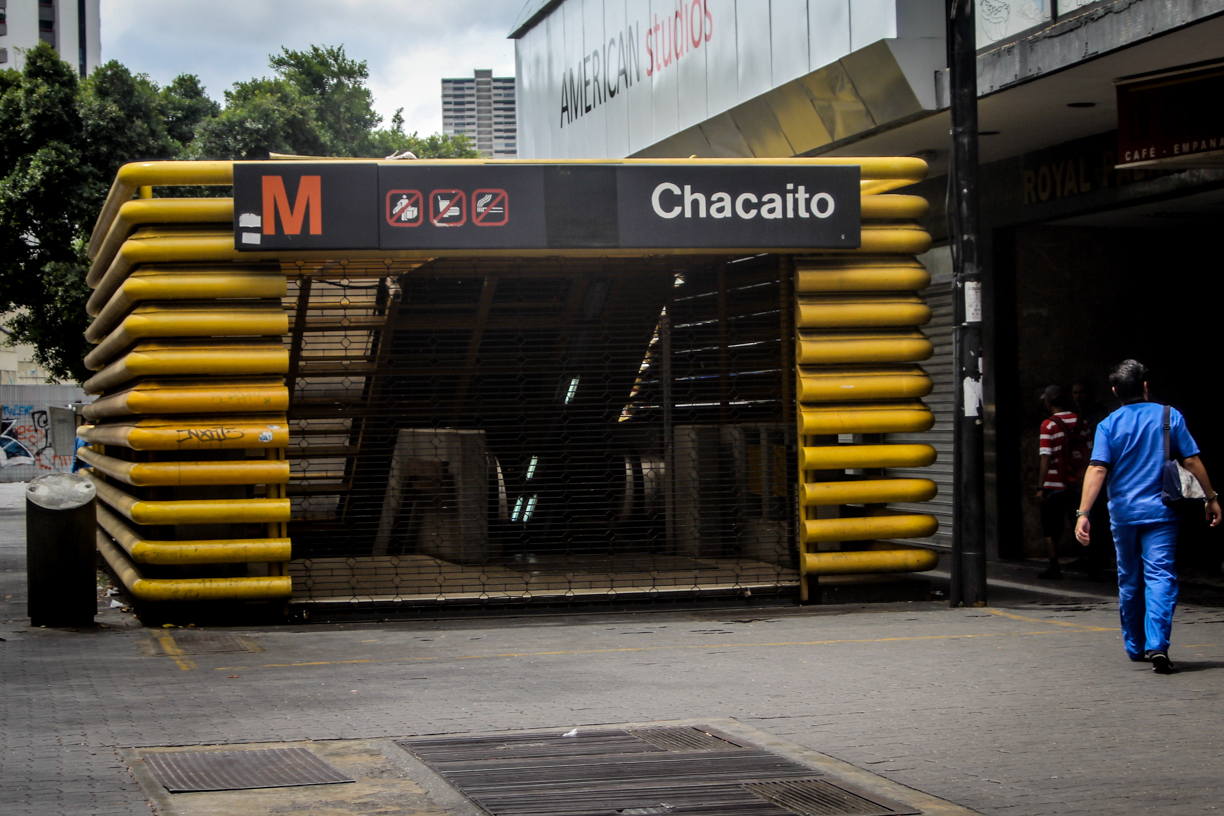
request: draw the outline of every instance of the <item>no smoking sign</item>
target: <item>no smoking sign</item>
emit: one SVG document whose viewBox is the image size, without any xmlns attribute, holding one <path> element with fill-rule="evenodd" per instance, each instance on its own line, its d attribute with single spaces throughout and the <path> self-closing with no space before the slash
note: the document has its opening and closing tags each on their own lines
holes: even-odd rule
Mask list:
<svg viewBox="0 0 1224 816">
<path fill-rule="evenodd" d="M 478 189 L 472 194 L 473 206 L 473 221 L 476 225 L 488 227 L 505 225 L 508 221 L 508 193 L 502 189 Z"/>
</svg>

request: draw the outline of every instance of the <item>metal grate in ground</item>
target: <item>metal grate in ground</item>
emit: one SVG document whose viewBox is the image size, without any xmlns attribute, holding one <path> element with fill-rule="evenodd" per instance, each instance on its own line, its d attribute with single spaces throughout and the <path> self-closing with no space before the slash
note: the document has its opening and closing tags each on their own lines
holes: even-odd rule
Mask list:
<svg viewBox="0 0 1224 816">
<path fill-rule="evenodd" d="M 560 735 L 522 735 L 408 739 L 396 741 L 424 761 L 471 800 L 494 816 L 609 816 L 613 814 L 701 814 L 705 816 L 782 816 L 790 813 L 805 816 L 896 816 L 921 812 L 871 795 L 798 763 L 751 745 L 739 744 L 703 728 L 681 727 L 634 730 L 603 729 Z"/>
<path fill-rule="evenodd" d="M 630 730 L 630 734 L 662 749 L 670 751 L 695 751 L 724 750 L 741 747 L 740 744 L 712 733 L 695 728 L 652 728 L 640 730 Z"/>
<path fill-rule="evenodd" d="M 347 783 L 356 781 L 302 747 L 236 751 L 191 751 L 146 753 L 143 758 L 147 767 L 160 784 L 172 793 L 237 790 Z"/>
<path fill-rule="evenodd" d="M 836 816 L 853 814 L 857 816 L 902 816 L 922 812 L 899 803 L 868 795 L 859 789 L 844 782 L 833 783 L 824 779 L 803 779 L 772 782 L 747 783 L 743 787 L 747 790 L 790 811 L 807 816 Z"/>
</svg>

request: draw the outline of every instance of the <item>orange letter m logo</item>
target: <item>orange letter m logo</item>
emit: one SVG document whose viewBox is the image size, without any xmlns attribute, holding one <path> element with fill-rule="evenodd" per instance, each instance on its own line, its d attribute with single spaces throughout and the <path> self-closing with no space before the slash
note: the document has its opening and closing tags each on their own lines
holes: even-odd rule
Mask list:
<svg viewBox="0 0 1224 816">
<path fill-rule="evenodd" d="M 285 235 L 301 235 L 303 219 L 308 209 L 310 214 L 309 233 L 313 235 L 321 235 L 321 176 L 301 176 L 294 205 L 290 207 L 283 176 L 262 176 L 263 215 L 262 219 L 263 235 L 275 235 L 275 216 L 279 214 Z"/>
</svg>

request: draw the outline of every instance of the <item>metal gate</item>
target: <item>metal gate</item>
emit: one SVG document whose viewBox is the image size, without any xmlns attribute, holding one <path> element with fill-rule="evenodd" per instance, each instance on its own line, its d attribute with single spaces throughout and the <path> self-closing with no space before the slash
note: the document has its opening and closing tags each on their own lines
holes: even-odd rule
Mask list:
<svg viewBox="0 0 1224 816">
<path fill-rule="evenodd" d="M 794 434 L 784 406 L 790 370 L 782 337 L 789 319 L 789 269 L 783 257 L 763 256 L 739 261 L 704 258 L 569 260 L 518 263 L 439 260 L 407 265 L 362 262 L 286 265 L 290 320 L 289 445 L 294 602 L 319 603 L 643 596 L 666 591 L 769 591 L 796 583 L 789 475 L 794 459 Z"/>
</svg>

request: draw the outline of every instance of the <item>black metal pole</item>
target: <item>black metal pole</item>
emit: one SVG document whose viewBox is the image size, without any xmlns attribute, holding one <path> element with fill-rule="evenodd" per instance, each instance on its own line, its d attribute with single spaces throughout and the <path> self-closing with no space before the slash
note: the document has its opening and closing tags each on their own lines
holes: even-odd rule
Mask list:
<svg viewBox="0 0 1224 816">
<path fill-rule="evenodd" d="M 952 138 L 949 173 L 950 196 L 949 233 L 954 265 L 954 353 L 955 363 L 954 438 L 953 555 L 950 606 L 978 606 L 986 604 L 984 481 L 982 394 L 984 360 L 982 356 L 981 305 L 982 276 L 978 254 L 978 132 L 975 0 L 948 0 L 948 48 Z"/>
</svg>

